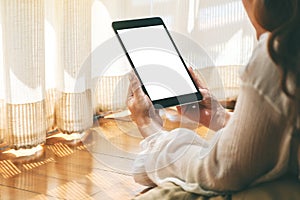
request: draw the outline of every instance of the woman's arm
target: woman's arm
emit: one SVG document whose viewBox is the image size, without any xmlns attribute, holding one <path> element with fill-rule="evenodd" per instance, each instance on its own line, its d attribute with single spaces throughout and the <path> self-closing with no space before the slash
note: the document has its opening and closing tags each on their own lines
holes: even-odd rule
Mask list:
<svg viewBox="0 0 300 200">
<path fill-rule="evenodd" d="M 157 184 L 167 180 L 175 182 L 183 187 L 185 190 L 200 193 L 205 189 L 213 191 L 228 191 L 239 190 L 252 183 L 263 175 L 277 173 L 275 169 L 278 164 L 280 159 L 287 157 L 279 154 L 289 153 L 288 149 L 280 148 L 288 146 L 283 138 L 284 128 L 286 127 L 285 120 L 282 116 L 270 103 L 271 101 L 252 85 L 242 84 L 234 114 L 230 118 L 223 114 L 224 109 L 217 104 L 213 103 L 211 107 L 207 106 L 207 119 L 213 118 L 208 125 L 210 128 L 213 121 L 215 129 L 221 129 L 226 123 L 226 126 L 217 133 L 220 137 L 210 150 L 204 141 L 195 133 L 189 130 L 183 129 L 179 129 L 171 132 L 161 131 L 162 123 L 161 119 L 154 109 L 149 99 L 140 88 L 139 83 L 132 80 L 131 89 L 131 97 L 129 95 L 128 106 L 132 113 L 132 117 L 137 124 L 145 139 L 142 145 L 143 150 L 136 160 L 139 167 L 136 177 L 146 177 L 150 185 Z M 209 108 L 215 108 L 216 114 L 209 113 Z M 146 181 L 139 180 L 142 184 L 147 184 Z M 195 108 L 192 113 L 197 113 Z M 188 109 L 185 113 L 190 113 Z M 214 99 L 208 102 L 214 102 Z M 200 110 L 204 109 L 199 106 Z"/>
<path fill-rule="evenodd" d="M 274 169 L 279 159 L 282 150 L 281 145 L 288 141 L 283 141 L 284 134 L 286 125 L 286 121 L 278 111 L 270 104 L 270 100 L 251 85 L 242 85 L 235 111 L 227 125 L 222 131 L 220 138 L 212 150 L 202 160 L 196 161 L 192 161 L 190 167 L 194 169 L 193 164 L 198 167 L 199 176 L 195 175 L 193 180 L 199 182 L 203 187 L 218 190 L 240 190 Z"/>
<path fill-rule="evenodd" d="M 288 138 L 283 139 L 286 125 L 281 113 L 277 112 L 266 97 L 259 93 L 256 89 L 249 85 L 243 85 L 237 103 L 235 112 L 224 129 L 217 133 L 220 137 L 212 149 L 206 148 L 200 143 L 197 135 L 185 130 L 178 130 L 176 134 L 164 136 L 159 136 L 146 143 L 150 144 L 144 151 L 143 154 L 148 156 L 145 160 L 145 167 L 148 177 L 155 183 L 159 183 L 165 180 L 180 180 L 184 182 L 179 184 L 185 189 L 192 192 L 203 192 L 198 188 L 219 192 L 240 190 L 267 174 L 274 173 L 271 177 L 276 175 L 276 166 L 285 161 L 279 160 L 285 158 L 282 154 L 288 154 L 289 150 L 284 148 L 288 147 Z M 160 146 L 159 152 L 154 154 L 150 152 Z"/>
</svg>

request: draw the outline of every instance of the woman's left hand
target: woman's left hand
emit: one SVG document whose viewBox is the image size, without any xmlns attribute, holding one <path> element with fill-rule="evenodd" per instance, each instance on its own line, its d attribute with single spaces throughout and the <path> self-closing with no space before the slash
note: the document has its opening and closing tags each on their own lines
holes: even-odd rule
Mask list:
<svg viewBox="0 0 300 200">
<path fill-rule="evenodd" d="M 177 109 L 180 114 L 185 116 L 194 121 L 198 122 L 207 127 L 211 129 L 216 131 L 224 127 L 227 123 L 230 117 L 230 115 L 222 106 L 218 101 L 217 98 L 212 95 L 210 91 L 206 88 L 204 83 L 198 78 L 192 68 L 189 68 L 189 71 L 203 97 L 203 100 L 197 103 L 185 104 L 186 105 L 177 106 Z"/>
<path fill-rule="evenodd" d="M 129 111 L 130 109 L 132 119 L 137 125 L 141 133 L 145 138 L 153 134 L 162 129 L 162 126 L 163 122 L 160 116 L 159 115 L 158 110 L 155 110 L 151 101 L 147 95 L 142 90 L 140 82 L 134 73 L 131 73 L 129 78 L 130 80 L 130 84 L 128 94 L 128 99 L 127 104 Z"/>
</svg>

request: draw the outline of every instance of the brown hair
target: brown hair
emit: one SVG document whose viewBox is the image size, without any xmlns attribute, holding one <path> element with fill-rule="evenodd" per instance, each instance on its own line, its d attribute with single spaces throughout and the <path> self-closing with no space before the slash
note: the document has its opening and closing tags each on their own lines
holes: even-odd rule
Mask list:
<svg viewBox="0 0 300 200">
<path fill-rule="evenodd" d="M 269 53 L 272 59 L 279 67 L 282 73 L 282 77 L 281 84 L 283 90 L 289 97 L 293 98 L 300 99 L 299 88 L 300 90 L 300 12 L 300 0 L 256 0 L 255 12 L 255 16 L 259 24 L 265 29 L 271 32 L 268 43 L 268 47 Z M 289 83 L 293 83 L 293 87 L 289 87 Z"/>
</svg>

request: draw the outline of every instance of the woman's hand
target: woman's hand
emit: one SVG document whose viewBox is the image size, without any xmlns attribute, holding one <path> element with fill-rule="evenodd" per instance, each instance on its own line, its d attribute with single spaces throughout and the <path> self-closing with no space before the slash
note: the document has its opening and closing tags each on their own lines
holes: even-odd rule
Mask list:
<svg viewBox="0 0 300 200">
<path fill-rule="evenodd" d="M 203 100 L 197 103 L 195 103 L 179 106 L 177 107 L 178 111 L 180 114 L 185 116 L 194 121 L 198 122 L 207 127 L 211 129 L 216 131 L 224 127 L 229 119 L 230 118 L 230 114 L 226 111 L 218 101 L 210 92 L 201 81 L 202 80 L 198 79 L 192 68 L 189 68 L 189 71 L 203 97 Z"/>
<path fill-rule="evenodd" d="M 157 110 L 155 110 L 152 104 L 152 103 L 148 97 L 142 90 L 140 82 L 134 73 L 132 72 L 130 75 L 129 80 L 130 78 L 130 84 L 128 94 L 128 99 L 127 104 L 129 111 L 130 109 L 132 119 L 137 125 L 143 137 L 145 138 L 161 130 L 163 122 Z"/>
</svg>

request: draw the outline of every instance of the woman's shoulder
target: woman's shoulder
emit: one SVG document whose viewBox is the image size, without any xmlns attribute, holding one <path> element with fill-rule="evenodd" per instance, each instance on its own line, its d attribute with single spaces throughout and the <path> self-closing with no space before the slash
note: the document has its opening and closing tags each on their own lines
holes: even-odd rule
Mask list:
<svg viewBox="0 0 300 200">
<path fill-rule="evenodd" d="M 258 43 L 257 44 L 257 45 L 253 51 L 252 55 L 248 63 L 245 67 L 241 69 L 240 74 L 243 81 L 252 81 L 256 80 L 257 81 L 264 76 L 263 72 L 267 73 L 276 71 L 276 66 L 269 55 L 267 47 L 267 43 L 269 35 L 269 33 L 265 33 L 260 36 Z"/>
<path fill-rule="evenodd" d="M 243 84 L 248 84 L 252 85 L 257 89 L 264 92 L 266 94 L 271 90 L 276 87 L 277 91 L 280 87 L 280 72 L 278 68 L 271 58 L 268 52 L 268 48 L 267 46 L 269 33 L 264 33 L 266 34 L 261 35 L 257 45 L 253 52 L 251 57 L 248 63 L 241 71 L 240 75 Z"/>
<path fill-rule="evenodd" d="M 266 34 L 261 35 L 258 43 L 247 66 L 243 70 L 241 73 L 242 85 L 247 85 L 253 87 L 261 95 L 281 111 L 285 116 L 289 113 L 293 106 L 290 99 L 286 95 L 282 90 L 280 82 L 281 82 L 281 74 L 280 70 L 270 57 L 268 50 L 268 43 L 269 33 L 264 33 Z"/>
</svg>

